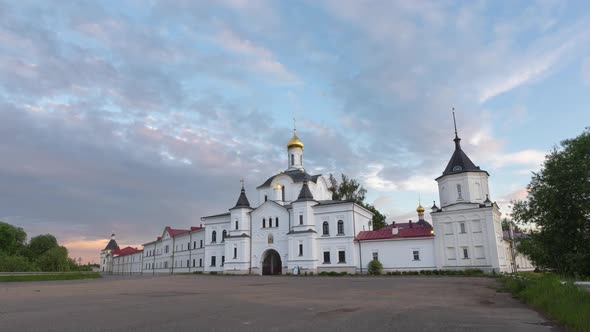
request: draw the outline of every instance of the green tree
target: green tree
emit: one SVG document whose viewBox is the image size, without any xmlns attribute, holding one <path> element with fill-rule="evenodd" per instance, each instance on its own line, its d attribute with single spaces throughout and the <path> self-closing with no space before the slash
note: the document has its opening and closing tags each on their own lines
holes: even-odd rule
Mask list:
<svg viewBox="0 0 590 332">
<path fill-rule="evenodd" d="M 2 253 L 10 256 L 12 255 L 21 254 L 25 247 L 25 243 L 27 235 L 25 231 L 21 228 L 2 222 L 0 222 L 0 253 Z"/>
<path fill-rule="evenodd" d="M 31 238 L 29 244 L 29 249 L 33 259 L 39 258 L 42 254 L 51 249 L 59 246 L 55 236 L 48 234 L 40 235 Z"/>
<path fill-rule="evenodd" d="M 27 257 L 12 255 L 12 256 L 0 254 L 0 272 L 25 272 L 36 271 L 37 267 L 26 258 Z"/>
<path fill-rule="evenodd" d="M 529 195 L 526 201 L 515 202 L 513 212 L 513 218 L 520 223 L 533 225 L 537 228 L 532 231 L 528 238 L 522 240 L 517 250 L 529 256 L 538 267 L 552 269 L 562 274 L 590 276 L 590 128 L 588 128 L 576 138 L 563 141 L 560 148 L 556 148 L 547 155 L 541 170 L 533 175 L 528 188 Z"/>
<path fill-rule="evenodd" d="M 329 176 L 330 187 L 328 188 L 333 194 L 333 200 L 353 200 L 358 203 L 362 203 L 365 199 L 366 193 L 367 191 L 362 186 L 356 179 L 352 179 L 345 175 L 346 174 L 341 174 L 341 180 L 339 183 L 337 180 L 331 173 Z"/>
<path fill-rule="evenodd" d="M 51 272 L 58 272 L 69 271 L 71 267 L 71 261 L 68 257 L 68 252 L 66 248 L 62 246 L 60 246 L 48 250 L 41 255 L 37 260 L 37 264 L 42 271 Z"/>
<path fill-rule="evenodd" d="M 350 178 L 344 174 L 341 174 L 341 178 L 340 183 L 331 173 L 329 176 L 330 187 L 328 189 L 333 192 L 332 199 L 335 200 L 352 200 L 370 211 L 374 214 L 372 221 L 373 229 L 378 230 L 386 225 L 385 221 L 386 217 L 377 210 L 374 206 L 364 202 L 366 196 L 367 190 L 355 179 Z"/>
</svg>

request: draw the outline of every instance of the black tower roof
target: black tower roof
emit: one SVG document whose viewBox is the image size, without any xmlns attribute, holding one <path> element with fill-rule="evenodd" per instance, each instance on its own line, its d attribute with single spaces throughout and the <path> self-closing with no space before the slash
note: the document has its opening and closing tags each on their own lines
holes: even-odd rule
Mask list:
<svg viewBox="0 0 590 332">
<path fill-rule="evenodd" d="M 296 201 L 294 202 L 307 201 L 314 201 L 313 195 L 310 190 L 308 184 L 308 180 L 309 176 L 305 176 L 304 182 L 298 197 Z"/>
<path fill-rule="evenodd" d="M 246 196 L 244 187 L 242 186 L 241 192 L 237 202 L 235 206 L 231 209 L 246 208 L 250 208 L 250 204 Z"/>
<path fill-rule="evenodd" d="M 107 246 L 102 250 L 119 250 L 119 247 L 114 238 L 113 238 L 108 242 Z M 111 235 L 114 236 L 114 235 L 115 234 Z"/>
<path fill-rule="evenodd" d="M 444 171 L 442 176 L 450 174 L 466 172 L 487 172 L 480 169 L 480 167 L 475 165 L 465 153 L 462 149 L 460 143 L 461 140 L 458 136 L 456 126 L 456 122 L 455 125 L 455 137 L 453 140 L 455 143 L 455 150 L 448 163 Z M 453 111 L 453 118 L 455 122 L 454 113 Z"/>
</svg>

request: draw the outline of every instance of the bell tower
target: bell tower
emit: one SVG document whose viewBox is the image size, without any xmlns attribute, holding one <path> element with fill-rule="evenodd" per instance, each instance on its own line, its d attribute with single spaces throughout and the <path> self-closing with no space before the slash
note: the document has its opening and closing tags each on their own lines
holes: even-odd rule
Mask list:
<svg viewBox="0 0 590 332">
<path fill-rule="evenodd" d="M 302 142 L 298 137 L 296 133 L 295 119 L 293 119 L 294 123 L 293 131 L 293 135 L 288 142 L 287 146 L 288 152 L 288 166 L 287 170 L 294 170 L 296 169 L 303 170 L 303 150 L 304 146 Z"/>
</svg>

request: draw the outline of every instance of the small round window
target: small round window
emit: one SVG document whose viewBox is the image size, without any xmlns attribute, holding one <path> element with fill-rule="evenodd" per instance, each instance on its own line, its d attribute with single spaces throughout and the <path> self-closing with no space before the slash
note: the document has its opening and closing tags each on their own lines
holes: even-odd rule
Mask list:
<svg viewBox="0 0 590 332">
<path fill-rule="evenodd" d="M 461 171 L 462 169 L 462 167 L 460 166 L 455 166 L 454 168 L 453 166 L 453 171 Z"/>
</svg>

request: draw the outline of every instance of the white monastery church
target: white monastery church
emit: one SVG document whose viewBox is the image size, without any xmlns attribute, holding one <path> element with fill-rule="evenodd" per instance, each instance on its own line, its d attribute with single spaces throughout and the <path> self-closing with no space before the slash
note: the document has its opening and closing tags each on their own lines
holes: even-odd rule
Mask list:
<svg viewBox="0 0 590 332">
<path fill-rule="evenodd" d="M 498 206 L 489 199 L 488 173 L 473 163 L 461 148 L 460 140 L 455 129 L 455 150 L 441 176 L 437 178 L 441 206 L 433 205 L 431 210 L 432 226 L 424 217 L 425 210 L 420 204 L 417 209 L 418 218 L 416 222 L 394 223 L 378 230 L 373 230 L 371 221 L 373 214 L 360 205 L 348 200 L 333 200 L 327 181 L 322 175 L 309 175 L 304 168 L 304 146 L 294 131 L 287 145 L 288 169 L 270 177 L 258 187 L 252 204 L 246 195 L 243 185 L 236 203 L 228 212 L 202 217 L 200 226 L 187 229 L 173 229 L 167 226 L 156 240 L 143 244 L 143 250 L 129 247 L 120 249 L 113 237 L 101 253 L 101 272 L 129 274 L 182 273 L 193 272 L 239 274 L 276 274 L 332 271 L 352 273 L 366 273 L 369 261 L 377 259 L 384 265 L 384 272 L 391 271 L 477 268 L 489 272 L 511 272 L 518 265 L 519 270 L 533 269 L 527 259 L 516 254 L 501 228 L 501 216 Z"/>
</svg>

